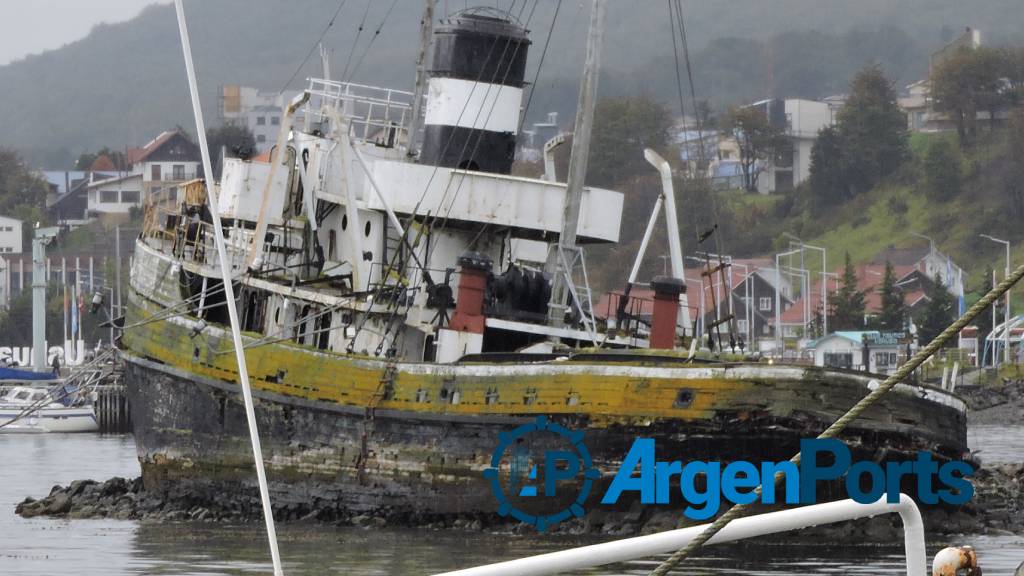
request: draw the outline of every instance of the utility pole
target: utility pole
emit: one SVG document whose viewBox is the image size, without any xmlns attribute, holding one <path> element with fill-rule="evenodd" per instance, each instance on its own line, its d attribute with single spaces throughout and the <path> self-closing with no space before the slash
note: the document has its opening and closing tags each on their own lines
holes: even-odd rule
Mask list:
<svg viewBox="0 0 1024 576">
<path fill-rule="evenodd" d="M 115 265 L 116 283 L 115 287 L 116 291 L 116 304 L 118 314 L 122 309 L 122 295 L 121 286 L 122 282 L 121 269 L 121 251 L 120 230 L 120 226 L 115 226 Z"/>
<path fill-rule="evenodd" d="M 53 238 L 57 236 L 60 228 L 52 227 L 37 229 L 32 243 L 33 265 L 32 284 L 33 298 L 32 302 L 33 334 L 32 361 L 33 369 L 37 372 L 43 372 L 49 369 L 46 362 L 47 357 L 45 331 L 45 307 L 47 279 L 45 248 Z"/>
<path fill-rule="evenodd" d="M 573 134 L 573 144 L 570 157 L 569 172 L 563 210 L 562 228 L 557 245 L 550 251 L 545 270 L 552 279 L 552 295 L 548 305 L 549 311 L 549 324 L 556 327 L 563 326 L 568 296 L 568 283 L 571 279 L 571 267 L 565 270 L 566 252 L 578 250 L 576 242 L 584 181 L 587 169 L 591 132 L 600 66 L 600 59 L 606 15 L 606 0 L 593 0 L 587 43 L 585 65 L 579 92 L 578 105 Z"/>
<path fill-rule="evenodd" d="M 410 159 L 417 154 L 416 141 L 422 119 L 422 109 L 427 82 L 426 73 L 432 34 L 434 13 L 436 0 L 425 0 L 423 14 L 421 18 L 420 45 L 417 63 L 410 123 L 408 128 L 407 155 Z"/>
</svg>

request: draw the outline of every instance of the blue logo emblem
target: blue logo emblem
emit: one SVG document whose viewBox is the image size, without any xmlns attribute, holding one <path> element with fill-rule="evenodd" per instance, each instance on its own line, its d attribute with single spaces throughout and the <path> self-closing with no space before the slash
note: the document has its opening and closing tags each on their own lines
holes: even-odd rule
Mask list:
<svg viewBox="0 0 1024 576">
<path fill-rule="evenodd" d="M 511 516 L 522 522 L 534 525 L 542 533 L 546 528 L 571 517 L 582 517 L 585 511 L 583 506 L 591 490 L 594 481 L 601 473 L 593 466 L 591 456 L 583 441 L 583 432 L 570 430 L 560 424 L 548 422 L 545 416 L 539 416 L 534 422 L 522 425 L 509 432 L 499 433 L 499 443 L 492 455 L 491 467 L 484 471 L 483 476 L 490 481 L 493 493 L 499 504 L 498 512 L 502 517 Z M 550 514 L 540 514 L 528 512 L 514 505 L 512 501 L 543 497 L 552 499 L 558 496 L 558 483 L 571 481 L 577 491 L 575 499 L 569 504 Z M 538 463 L 531 461 L 529 439 L 538 439 L 538 444 L 553 447 L 557 444 L 565 444 L 566 450 L 546 449 L 540 463 L 543 473 L 543 490 L 539 492 Z M 502 460 L 507 461 L 509 473 L 507 482 L 502 482 Z M 563 497 L 558 502 L 566 502 Z"/>
</svg>

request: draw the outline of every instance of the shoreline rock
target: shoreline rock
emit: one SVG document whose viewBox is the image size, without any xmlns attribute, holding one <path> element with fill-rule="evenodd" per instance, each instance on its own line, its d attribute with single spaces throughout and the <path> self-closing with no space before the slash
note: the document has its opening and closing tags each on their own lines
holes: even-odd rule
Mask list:
<svg viewBox="0 0 1024 576">
<path fill-rule="evenodd" d="M 969 415 L 970 425 L 1018 425 L 1024 422 L 1024 380 L 1017 380 L 985 385 L 976 384 L 959 386 L 955 389 L 955 393 L 961 396 L 967 403 L 971 411 Z"/>
<path fill-rule="evenodd" d="M 145 490 L 141 479 L 112 478 L 104 482 L 77 480 L 66 487 L 54 486 L 47 497 L 37 500 L 29 497 L 17 505 L 15 512 L 24 518 L 43 517 L 78 519 L 97 518 L 166 522 L 259 522 L 262 517 L 258 495 L 243 493 L 207 495 L 183 489 L 175 494 L 154 494 Z M 996 465 L 979 468 L 974 477 L 976 493 L 971 502 L 959 508 L 923 506 L 922 513 L 929 536 L 945 536 L 961 534 L 1024 534 L 1024 467 L 1023 463 Z M 518 533 L 533 530 L 527 525 L 508 522 L 494 514 L 447 517 L 436 517 L 383 508 L 372 514 L 344 511 L 323 500 L 309 503 L 275 503 L 274 518 L 283 523 L 314 523 L 375 529 L 387 527 L 414 527 L 426 529 L 483 530 Z M 627 511 L 591 510 L 583 517 L 556 525 L 550 532 L 564 534 L 597 534 L 623 536 L 652 533 L 678 527 L 681 516 L 677 509 L 635 507 Z M 886 515 L 866 520 L 824 526 L 798 532 L 797 540 L 828 538 L 854 538 L 862 542 L 885 542 L 900 538 L 902 533 L 898 516 Z M 794 539 L 793 534 L 786 534 L 785 539 Z"/>
</svg>

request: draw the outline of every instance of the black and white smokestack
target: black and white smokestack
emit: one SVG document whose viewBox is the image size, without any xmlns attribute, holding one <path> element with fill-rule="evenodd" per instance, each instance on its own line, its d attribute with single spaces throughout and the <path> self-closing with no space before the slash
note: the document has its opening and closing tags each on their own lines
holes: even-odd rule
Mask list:
<svg viewBox="0 0 1024 576">
<path fill-rule="evenodd" d="M 424 139 L 420 154 L 420 163 L 495 173 L 510 174 L 514 159 L 528 48 L 527 30 L 506 18 L 496 16 L 493 10 L 471 9 L 454 14 L 435 30 L 434 45 L 424 120 Z"/>
</svg>

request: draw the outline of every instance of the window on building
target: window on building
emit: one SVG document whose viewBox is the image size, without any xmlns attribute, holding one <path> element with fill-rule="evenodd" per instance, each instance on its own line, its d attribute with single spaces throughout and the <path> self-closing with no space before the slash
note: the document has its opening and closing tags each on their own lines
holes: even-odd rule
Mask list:
<svg viewBox="0 0 1024 576">
<path fill-rule="evenodd" d="M 884 368 L 895 367 L 897 364 L 897 354 L 894 352 L 874 352 L 876 368 Z"/>
<path fill-rule="evenodd" d="M 119 194 L 117 190 L 100 190 L 100 203 L 118 203 Z"/>
<path fill-rule="evenodd" d="M 271 124 L 275 126 L 279 125 L 280 123 L 280 118 L 276 116 L 275 116 L 271 118 Z"/>
<path fill-rule="evenodd" d="M 826 352 L 823 354 L 824 366 L 837 368 L 852 369 L 853 365 L 853 354 L 849 352 L 834 353 Z"/>
<path fill-rule="evenodd" d="M 261 134 L 256 137 L 256 141 L 260 143 L 262 143 L 266 142 L 266 136 Z"/>
<path fill-rule="evenodd" d="M 772 297 L 759 297 L 759 311 L 770 311 L 772 308 Z"/>
<path fill-rule="evenodd" d="M 151 180 L 156 181 L 161 181 L 161 166 L 158 164 L 153 164 L 151 167 Z"/>
<path fill-rule="evenodd" d="M 185 180 L 185 166 L 183 165 L 177 164 L 172 166 L 173 174 L 173 180 Z"/>
<path fill-rule="evenodd" d="M 256 120 L 256 124 L 260 126 L 265 125 L 266 123 L 266 118 L 262 116 L 258 116 Z"/>
<path fill-rule="evenodd" d="M 139 204 L 141 195 L 139 191 L 121 191 L 121 202 L 124 203 Z"/>
</svg>

